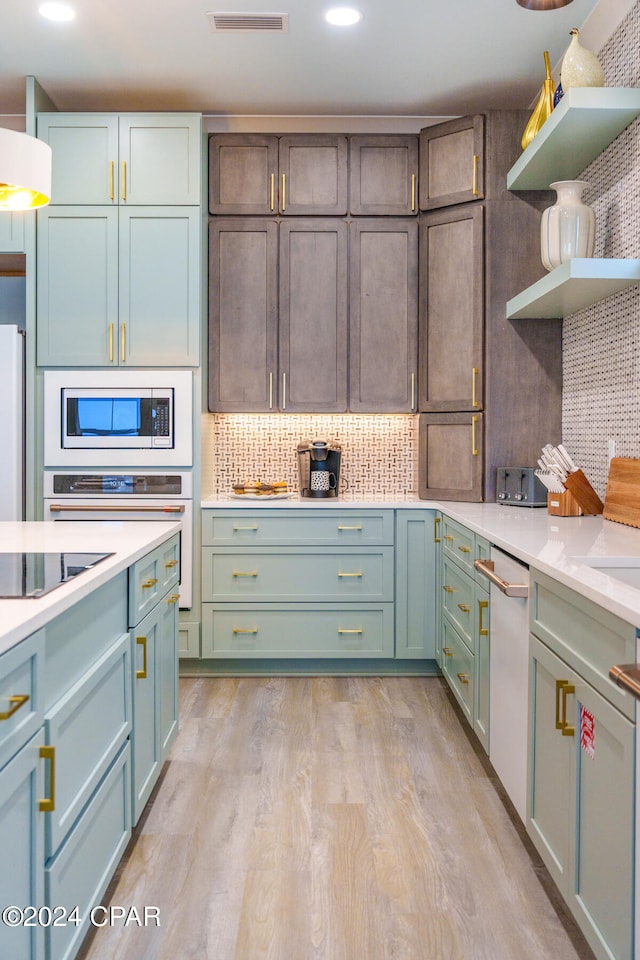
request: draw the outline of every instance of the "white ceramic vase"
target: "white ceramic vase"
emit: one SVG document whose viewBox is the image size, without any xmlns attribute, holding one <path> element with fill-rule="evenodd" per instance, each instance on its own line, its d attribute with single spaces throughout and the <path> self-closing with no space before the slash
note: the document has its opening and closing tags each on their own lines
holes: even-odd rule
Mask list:
<svg viewBox="0 0 640 960">
<path fill-rule="evenodd" d="M 543 211 L 541 222 L 541 256 L 544 267 L 549 271 L 574 257 L 593 257 L 595 230 L 595 215 L 593 209 L 582 201 L 582 193 L 588 185 L 585 181 L 559 181 L 550 184 L 557 194 L 556 203 Z"/>
</svg>

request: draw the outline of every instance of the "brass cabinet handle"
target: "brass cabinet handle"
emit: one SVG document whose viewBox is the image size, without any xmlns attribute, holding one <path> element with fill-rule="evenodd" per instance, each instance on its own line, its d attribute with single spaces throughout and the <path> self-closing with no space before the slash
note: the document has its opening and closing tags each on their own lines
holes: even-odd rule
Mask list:
<svg viewBox="0 0 640 960">
<path fill-rule="evenodd" d="M 337 527 L 338 531 L 347 530 L 363 530 L 363 524 L 353 525 L 340 525 L 340 523 Z"/>
<path fill-rule="evenodd" d="M 40 812 L 51 812 L 55 810 L 55 747 L 46 745 L 39 748 L 39 757 L 49 761 L 50 765 L 49 778 L 49 797 L 40 799 L 38 806 Z"/>
<path fill-rule="evenodd" d="M 470 679 L 469 675 L 462 673 L 457 673 L 457 676 L 459 680 L 462 684 L 468 684 Z"/>
<path fill-rule="evenodd" d="M 234 635 L 235 634 L 249 634 L 254 635 L 258 633 L 258 628 L 240 628 L 234 627 L 232 631 Z"/>
<path fill-rule="evenodd" d="M 115 198 L 114 187 L 114 162 L 112 159 L 109 163 L 109 198 L 112 202 Z"/>
<path fill-rule="evenodd" d="M 231 527 L 233 531 L 256 531 L 260 528 L 258 524 L 252 525 L 239 525 L 235 524 Z"/>
<path fill-rule="evenodd" d="M 566 715 L 567 707 L 567 697 L 570 695 L 575 694 L 575 686 L 566 682 L 565 682 L 561 688 L 561 728 L 563 736 L 574 736 L 575 732 L 575 727 L 567 723 Z"/>
<path fill-rule="evenodd" d="M 114 361 L 114 324 L 112 321 L 109 325 L 109 361 L 112 362 Z"/>
<path fill-rule="evenodd" d="M 283 172 L 282 177 L 282 202 L 281 207 L 283 213 L 286 208 L 286 176 Z"/>
<path fill-rule="evenodd" d="M 476 393 L 476 379 L 479 372 L 479 368 L 473 366 L 472 371 L 472 406 L 475 408 L 480 406 Z"/>
<path fill-rule="evenodd" d="M 478 420 L 478 417 L 474 415 L 471 419 L 472 433 L 472 456 L 478 456 L 479 452 L 477 448 L 476 441 L 476 424 Z"/>
<path fill-rule="evenodd" d="M 416 177 L 415 173 L 411 175 L 411 212 L 415 212 L 416 183 Z"/>
<path fill-rule="evenodd" d="M 464 603 L 458 603 L 458 607 L 461 611 L 465 613 L 469 613 L 471 611 L 471 607 L 468 604 Z"/>
<path fill-rule="evenodd" d="M 284 371 L 282 382 L 282 410 L 284 411 L 286 408 L 286 379 L 287 375 Z"/>
<path fill-rule="evenodd" d="M 269 372 L 269 410 L 273 409 L 273 372 Z"/>
<path fill-rule="evenodd" d="M 446 647 L 443 647 L 442 650 L 443 654 L 448 657 L 452 657 L 453 656 L 453 652 L 450 648 Z"/>
<path fill-rule="evenodd" d="M 363 634 L 363 628 L 354 628 L 350 629 L 344 628 L 338 628 L 338 634 Z"/>
<path fill-rule="evenodd" d="M 275 206 L 275 174 L 271 172 L 270 181 L 270 208 L 273 213 Z"/>
<path fill-rule="evenodd" d="M 175 604 L 179 599 L 179 594 L 171 594 L 171 595 L 167 597 L 167 603 L 170 604 Z"/>
<path fill-rule="evenodd" d="M 123 160 L 121 166 L 121 175 L 122 179 L 121 184 L 121 194 L 122 200 L 126 202 L 127 197 L 126 186 L 126 162 L 127 161 Z"/>
<path fill-rule="evenodd" d="M 448 541 L 453 542 L 455 538 L 451 535 L 444 535 L 444 539 Z"/>
<path fill-rule="evenodd" d="M 460 552 L 468 554 L 471 553 L 471 548 L 467 546 L 459 546 L 458 549 Z"/>
<path fill-rule="evenodd" d="M 157 584 L 158 581 L 157 578 L 150 578 L 141 583 L 141 588 L 144 589 L 150 588 Z"/>
<path fill-rule="evenodd" d="M 478 630 L 479 636 L 488 636 L 488 629 L 483 626 L 483 612 L 485 608 L 488 608 L 488 601 L 480 600 L 478 601 L 479 613 L 479 621 Z"/>
<path fill-rule="evenodd" d="M 121 360 L 123 363 L 126 362 L 126 349 L 125 351 L 126 343 L 126 324 L 121 322 Z"/>
<path fill-rule="evenodd" d="M 441 517 L 435 517 L 434 519 L 433 538 L 435 543 L 441 543 L 441 538 L 437 536 L 438 530 L 438 526 L 441 521 Z"/>
<path fill-rule="evenodd" d="M 474 154 L 473 159 L 472 182 L 472 192 L 474 196 L 479 196 L 478 183 L 478 174 L 479 156 Z"/>
<path fill-rule="evenodd" d="M 8 719 L 20 709 L 29 699 L 29 695 L 23 694 L 25 695 L 13 695 L 8 698 L 10 706 L 9 710 L 0 712 L 0 722 Z"/>
<path fill-rule="evenodd" d="M 562 721 L 560 717 L 560 703 L 561 691 L 569 682 L 565 680 L 556 680 L 555 689 L 555 728 L 562 731 Z"/>
<path fill-rule="evenodd" d="M 142 670 L 136 670 L 136 679 L 147 679 L 147 636 L 136 636 L 136 644 L 143 647 L 143 665 Z"/>
<path fill-rule="evenodd" d="M 166 569 L 171 569 L 175 567 L 178 563 L 177 559 L 171 559 L 173 560 L 166 561 L 164 565 Z"/>
<path fill-rule="evenodd" d="M 411 373 L 410 396 L 410 408 L 412 412 L 415 408 L 415 373 Z"/>
<path fill-rule="evenodd" d="M 338 578 L 362 578 L 363 576 L 362 570 L 358 572 L 338 572 Z"/>
<path fill-rule="evenodd" d="M 233 571 L 231 575 L 235 578 L 243 578 L 241 577 L 250 578 L 256 578 L 258 575 L 258 571 L 245 572 L 241 571 Z"/>
<path fill-rule="evenodd" d="M 449 585 L 443 585 L 442 588 L 445 592 L 450 593 L 456 592 L 455 588 Z"/>
</svg>

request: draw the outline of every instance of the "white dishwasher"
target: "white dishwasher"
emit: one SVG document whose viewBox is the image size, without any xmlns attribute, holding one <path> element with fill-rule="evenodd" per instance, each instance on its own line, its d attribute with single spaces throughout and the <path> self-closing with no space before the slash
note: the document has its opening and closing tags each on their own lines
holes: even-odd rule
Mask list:
<svg viewBox="0 0 640 960">
<path fill-rule="evenodd" d="M 526 822 L 528 708 L 528 679 L 529 645 L 528 599 L 529 571 L 527 566 L 496 547 L 492 546 L 489 561 L 476 561 L 476 568 L 490 580 L 490 686 L 489 709 L 489 758 L 522 821 Z"/>
</svg>

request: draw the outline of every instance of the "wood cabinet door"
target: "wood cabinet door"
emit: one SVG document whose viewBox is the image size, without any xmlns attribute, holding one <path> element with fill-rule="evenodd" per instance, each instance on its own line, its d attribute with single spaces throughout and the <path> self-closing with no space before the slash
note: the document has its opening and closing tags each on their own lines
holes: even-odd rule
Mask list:
<svg viewBox="0 0 640 960">
<path fill-rule="evenodd" d="M 297 220 L 280 223 L 279 407 L 286 412 L 344 412 L 347 408 L 347 255 L 348 233 L 347 224 L 341 220 Z"/>
<path fill-rule="evenodd" d="M 483 414 L 462 413 L 435 413 L 421 414 L 419 420 L 419 497 L 425 499 L 482 501 L 482 468 Z"/>
<path fill-rule="evenodd" d="M 484 117 L 476 114 L 424 128 L 420 134 L 420 210 L 427 210 L 484 198 Z"/>
<path fill-rule="evenodd" d="M 417 214 L 418 188 L 418 137 L 411 135 L 358 135 L 350 137 L 349 180 L 349 205 L 351 214 L 372 216 L 383 215 L 399 216 Z"/>
<path fill-rule="evenodd" d="M 211 221 L 209 228 L 209 410 L 213 412 L 266 412 L 277 409 L 277 296 L 278 228 L 276 223 L 267 219 L 218 219 Z"/>
<path fill-rule="evenodd" d="M 350 408 L 352 412 L 410 413 L 416 410 L 418 288 L 418 224 L 411 220 L 359 220 L 350 223 Z"/>
<path fill-rule="evenodd" d="M 348 142 L 345 135 L 298 135 L 282 136 L 279 141 L 279 213 L 289 216 L 312 215 L 339 216 L 347 213 L 348 170 Z"/>
<path fill-rule="evenodd" d="M 52 147 L 52 204 L 118 205 L 119 188 L 118 116 L 113 114 L 76 114 L 44 113 L 37 116 L 37 136 Z"/>
<path fill-rule="evenodd" d="M 272 215 L 277 212 L 278 192 L 278 140 L 276 136 L 260 135 L 216 134 L 209 137 L 209 210 L 211 214 L 220 215 L 242 214 L 247 215 Z"/>
<path fill-rule="evenodd" d="M 473 205 L 423 215 L 420 224 L 420 384 L 419 407 L 420 411 L 470 411 L 482 409 L 484 282 L 483 205 Z"/>
</svg>

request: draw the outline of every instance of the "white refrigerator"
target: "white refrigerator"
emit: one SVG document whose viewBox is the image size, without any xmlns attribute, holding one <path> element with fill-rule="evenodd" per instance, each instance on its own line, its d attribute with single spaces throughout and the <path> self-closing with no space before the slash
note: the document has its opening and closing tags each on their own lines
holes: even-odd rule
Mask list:
<svg viewBox="0 0 640 960">
<path fill-rule="evenodd" d="M 24 336 L 15 324 L 0 324 L 0 521 L 24 520 Z"/>
</svg>

